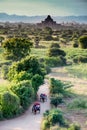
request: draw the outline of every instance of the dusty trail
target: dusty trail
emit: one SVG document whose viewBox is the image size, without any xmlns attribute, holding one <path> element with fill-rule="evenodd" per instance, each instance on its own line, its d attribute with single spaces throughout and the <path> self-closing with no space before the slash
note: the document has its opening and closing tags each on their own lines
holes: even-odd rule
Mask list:
<svg viewBox="0 0 87 130">
<path fill-rule="evenodd" d="M 30 108 L 28 108 L 30 109 L 25 112 L 27 113 L 23 113 L 25 114 L 21 116 L 10 120 L 0 121 L 0 130 L 40 130 L 40 125 L 43 114 L 45 111 L 46 110 L 50 109 L 50 102 L 48 97 L 48 101 L 43 103 L 41 103 L 41 113 L 39 114 L 35 114 L 37 115 L 32 114 L 31 110 L 32 106 L 32 104 Z M 40 93 L 44 93 L 45 92 L 49 98 L 49 90 L 47 81 L 46 80 L 45 84 L 41 85 L 38 92 L 38 95 L 40 95 Z"/>
</svg>

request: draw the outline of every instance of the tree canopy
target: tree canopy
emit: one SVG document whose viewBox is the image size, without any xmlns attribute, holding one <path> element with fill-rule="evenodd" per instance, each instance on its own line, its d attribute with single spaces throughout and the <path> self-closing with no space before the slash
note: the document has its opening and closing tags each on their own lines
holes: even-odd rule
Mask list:
<svg viewBox="0 0 87 130">
<path fill-rule="evenodd" d="M 32 45 L 32 41 L 31 43 L 28 39 L 20 38 L 14 38 L 10 39 L 3 43 L 3 45 L 2 45 L 5 50 L 4 55 L 7 59 L 13 59 L 15 61 L 21 60 L 20 59 L 25 57 L 25 56 L 29 55 L 30 51 L 30 47 L 32 47 L 33 43 Z"/>
</svg>

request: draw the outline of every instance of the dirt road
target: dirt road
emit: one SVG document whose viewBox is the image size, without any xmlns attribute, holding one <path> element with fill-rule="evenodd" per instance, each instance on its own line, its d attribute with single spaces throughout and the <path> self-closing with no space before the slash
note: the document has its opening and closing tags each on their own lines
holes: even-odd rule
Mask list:
<svg viewBox="0 0 87 130">
<path fill-rule="evenodd" d="M 46 110 L 50 109 L 50 103 L 49 98 L 47 102 L 41 103 L 41 113 L 39 114 L 35 114 L 37 115 L 32 114 L 31 110 L 32 106 L 31 104 L 31 108 L 30 106 L 29 110 L 25 111 L 27 112 L 25 113 L 21 116 L 10 120 L 0 121 L 0 130 L 40 130 L 41 119 L 42 119 L 43 114 L 45 111 Z M 40 95 L 40 93 L 46 93 L 49 97 L 49 93 L 48 84 L 46 81 L 45 84 L 41 85 L 38 92 L 38 95 Z"/>
</svg>

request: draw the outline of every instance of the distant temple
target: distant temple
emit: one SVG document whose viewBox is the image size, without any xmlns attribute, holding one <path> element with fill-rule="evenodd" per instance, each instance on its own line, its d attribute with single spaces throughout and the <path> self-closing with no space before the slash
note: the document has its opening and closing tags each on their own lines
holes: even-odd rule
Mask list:
<svg viewBox="0 0 87 130">
<path fill-rule="evenodd" d="M 61 24 L 57 24 L 56 21 L 53 20 L 49 14 L 46 19 L 40 23 L 37 23 L 37 26 L 41 28 L 48 27 L 54 28 L 54 29 L 58 27 L 59 26 L 61 26 Z"/>
</svg>

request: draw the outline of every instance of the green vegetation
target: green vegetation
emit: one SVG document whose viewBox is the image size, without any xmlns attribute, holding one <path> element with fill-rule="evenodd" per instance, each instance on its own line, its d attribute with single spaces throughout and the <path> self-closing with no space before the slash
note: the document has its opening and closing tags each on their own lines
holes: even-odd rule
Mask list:
<svg viewBox="0 0 87 130">
<path fill-rule="evenodd" d="M 70 109 L 76 109 L 74 110 L 79 109 L 87 109 L 87 100 L 86 99 L 79 98 L 75 99 L 66 106 Z"/>
<path fill-rule="evenodd" d="M 30 54 L 30 48 L 32 45 L 32 44 L 28 39 L 18 38 L 13 38 L 11 39 L 10 39 L 5 42 L 3 42 L 2 46 L 5 50 L 4 55 L 6 58 L 6 59 L 10 59 L 16 61 L 17 61 L 25 57 Z"/>
<path fill-rule="evenodd" d="M 40 129 L 45 130 L 50 129 L 50 127 L 56 124 L 58 124 L 62 126 L 66 125 L 65 124 L 65 119 L 64 119 L 62 111 L 61 111 L 58 109 L 53 109 L 49 111 L 48 110 L 44 113 L 44 117 L 42 123 L 42 128 Z"/>
<path fill-rule="evenodd" d="M 51 28 L 47 27 L 43 29 L 36 28 L 32 25 L 27 25 L 23 27 L 21 23 L 14 27 L 14 26 L 9 27 L 11 26 L 10 25 L 6 28 L 0 30 L 1 35 L 4 36 L 5 40 L 1 38 L 0 57 L 0 71 L 2 75 L 1 76 L 5 79 L 9 80 L 9 83 L 5 82 L 5 84 L 1 84 L 0 87 L 0 120 L 8 118 L 12 118 L 19 115 L 25 111 L 36 97 L 36 94 L 38 90 L 40 85 L 44 82 L 44 76 L 50 72 L 50 68 L 48 67 L 57 67 L 67 65 L 68 62 L 72 65 L 65 67 L 68 72 L 76 77 L 85 78 L 87 78 L 87 68 L 86 70 L 87 62 L 87 30 L 82 28 L 70 28 L 65 29 L 53 30 Z M 68 125 L 71 123 L 66 123 L 63 113 L 61 110 L 55 108 L 50 111 L 46 111 L 43 118 L 42 125 L 42 130 L 80 130 L 80 126 L 76 124 L 74 124 Z M 61 103 L 65 105 L 65 100 L 68 98 L 66 97 L 71 98 L 72 94 L 68 89 L 72 86 L 70 82 L 63 82 L 59 80 L 51 79 L 50 82 L 50 88 L 51 104 L 56 107 Z M 69 103 L 68 106 L 69 110 L 73 109 L 87 109 L 87 104 L 85 99 L 78 98 Z M 35 43 L 36 45 L 35 40 L 39 40 L 38 47 L 34 49 Z M 78 48 L 80 44 L 81 48 Z"/>
<path fill-rule="evenodd" d="M 27 109 L 32 102 L 34 98 L 34 90 L 32 86 L 30 81 L 26 80 L 22 81 L 18 83 L 15 83 L 10 86 L 10 89 L 18 96 L 20 100 L 20 104 L 23 110 Z"/>
<path fill-rule="evenodd" d="M 71 48 L 67 49 L 64 49 L 64 50 L 66 53 L 66 57 L 67 61 L 69 61 L 73 63 L 87 63 L 87 50 L 86 49 L 74 48 L 73 49 Z"/>
<path fill-rule="evenodd" d="M 70 97 L 71 95 L 71 94 L 68 89 L 68 87 L 69 89 L 72 85 L 68 82 L 65 83 L 59 80 L 54 80 L 56 79 L 52 78 L 50 80 L 50 90 L 51 98 L 51 102 L 50 103 L 56 107 L 61 103 L 63 103 L 63 99 L 66 97 Z"/>
<path fill-rule="evenodd" d="M 87 79 L 87 64 L 86 63 L 84 64 L 76 64 L 71 66 L 67 66 L 66 69 L 67 71 L 71 76 L 83 79 Z"/>
<path fill-rule="evenodd" d="M 85 35 L 84 35 L 80 37 L 79 40 L 80 47 L 84 49 L 87 49 L 87 36 Z"/>
</svg>

